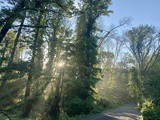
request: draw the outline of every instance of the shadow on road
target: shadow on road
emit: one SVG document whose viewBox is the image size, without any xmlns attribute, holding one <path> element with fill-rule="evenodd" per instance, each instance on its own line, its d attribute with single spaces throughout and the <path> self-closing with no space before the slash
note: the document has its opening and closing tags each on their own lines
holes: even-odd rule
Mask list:
<svg viewBox="0 0 160 120">
<path fill-rule="evenodd" d="M 137 105 L 133 104 L 128 104 L 124 105 L 120 107 L 109 111 L 105 113 L 99 114 L 82 120 L 137 120 L 137 119 L 140 115 L 140 111 L 135 109 L 135 106 Z"/>
</svg>

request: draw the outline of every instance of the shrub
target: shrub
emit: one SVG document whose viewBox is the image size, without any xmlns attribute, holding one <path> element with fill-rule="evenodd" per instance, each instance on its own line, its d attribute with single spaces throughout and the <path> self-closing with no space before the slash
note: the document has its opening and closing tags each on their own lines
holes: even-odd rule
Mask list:
<svg viewBox="0 0 160 120">
<path fill-rule="evenodd" d="M 160 120 L 160 105 L 155 105 L 153 101 L 151 101 L 145 100 L 145 101 L 142 106 L 142 112 L 143 120 Z"/>
</svg>

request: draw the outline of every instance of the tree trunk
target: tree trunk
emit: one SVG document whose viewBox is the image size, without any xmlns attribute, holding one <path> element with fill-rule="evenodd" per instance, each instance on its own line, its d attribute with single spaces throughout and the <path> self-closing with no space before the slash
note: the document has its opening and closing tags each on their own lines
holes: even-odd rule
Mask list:
<svg viewBox="0 0 160 120">
<path fill-rule="evenodd" d="M 41 75 L 43 68 L 43 56 L 44 58 L 43 53 L 42 47 L 43 43 L 43 37 L 44 29 L 41 29 L 39 33 L 39 35 L 37 43 L 37 59 L 36 57 L 37 60 L 35 69 L 36 68 L 37 69 L 35 74 L 35 78 L 34 78 L 36 81 L 35 85 L 36 83 L 35 88 L 35 92 L 36 94 L 39 90 L 39 80 L 38 80 L 41 76 Z"/>
<path fill-rule="evenodd" d="M 13 62 L 14 56 L 15 55 L 16 47 L 17 47 L 19 41 L 19 38 L 21 33 L 22 27 L 24 23 L 24 20 L 25 20 L 25 14 L 24 17 L 22 19 L 19 29 L 18 29 L 18 32 L 15 41 L 14 41 L 14 46 L 12 52 L 11 52 L 11 57 L 10 60 L 8 64 L 10 66 L 12 63 Z M 26 13 L 25 13 L 26 14 Z"/>
<path fill-rule="evenodd" d="M 16 17 L 14 17 L 12 18 L 6 22 L 2 29 L 1 28 L 0 35 L 0 44 L 7 33 L 10 28 L 11 28 L 13 23 L 16 19 Z"/>
<path fill-rule="evenodd" d="M 60 100 L 60 88 L 63 75 L 63 72 L 65 71 L 60 70 L 58 78 L 56 82 L 56 88 L 54 100 L 52 102 L 49 109 L 46 113 L 46 117 L 45 115 L 46 118 L 50 116 L 52 119 L 57 120 L 59 116 L 60 112 L 59 107 L 60 109 L 60 104 L 59 106 Z"/>
<path fill-rule="evenodd" d="M 16 19 L 20 17 L 20 13 L 21 9 L 25 7 L 25 0 L 21 0 L 19 5 L 15 6 L 15 8 L 13 10 L 12 14 L 7 22 L 5 23 L 0 32 L 0 44 L 7 33 L 9 29 L 11 29 L 13 23 Z"/>
<path fill-rule="evenodd" d="M 55 53 L 55 48 L 57 44 L 57 40 L 56 36 L 57 32 L 57 28 L 59 23 L 58 22 L 56 26 L 53 26 L 54 28 L 52 35 L 52 38 L 49 39 L 50 43 L 48 57 L 49 57 L 48 68 L 47 73 L 50 78 L 51 79 L 53 72 L 53 61 Z"/>
<path fill-rule="evenodd" d="M 14 42 L 14 46 L 12 50 L 11 55 L 9 62 L 7 66 L 9 69 L 10 70 L 6 70 L 8 71 L 4 74 L 10 74 L 12 71 L 10 68 L 13 61 L 16 49 L 17 45 L 19 41 L 19 39 L 21 32 L 22 28 L 25 18 L 25 16 L 24 16 L 21 22 L 21 24 L 18 30 L 18 32 L 16 38 Z M 2 83 L 0 87 L 0 96 L 3 92 L 3 90 L 5 85 L 7 81 L 7 79 L 3 79 L 2 82 Z"/>
<path fill-rule="evenodd" d="M 22 117 L 28 117 L 31 110 L 32 104 L 30 103 L 32 102 L 26 99 L 29 99 L 30 95 L 30 89 L 32 81 L 34 71 L 35 61 L 35 57 L 37 49 L 37 44 L 39 32 L 39 28 L 37 28 L 36 31 L 35 35 L 34 44 L 33 52 L 32 55 L 33 53 L 30 66 L 31 67 L 29 73 L 28 74 L 28 78 L 26 86 L 25 97 L 26 102 L 24 106 L 24 111 L 23 109 Z M 37 22 L 37 26 L 41 25 L 40 24 L 41 16 L 42 18 L 42 13 L 39 13 L 39 14 Z"/>
<path fill-rule="evenodd" d="M 3 63 L 3 59 L 1 59 L 2 58 L 4 58 L 6 50 L 8 46 L 8 39 L 7 41 L 6 39 L 5 44 L 2 54 L 1 58 L 0 58 L 0 68 L 1 68 Z"/>
</svg>

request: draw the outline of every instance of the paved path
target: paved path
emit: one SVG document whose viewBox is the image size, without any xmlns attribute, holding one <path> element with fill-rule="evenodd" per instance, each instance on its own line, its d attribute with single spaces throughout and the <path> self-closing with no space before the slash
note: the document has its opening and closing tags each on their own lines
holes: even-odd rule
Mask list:
<svg viewBox="0 0 160 120">
<path fill-rule="evenodd" d="M 125 105 L 124 105 L 118 108 L 111 110 L 107 112 L 105 112 L 101 114 L 96 115 L 82 120 L 137 120 L 137 119 L 140 115 L 140 111 L 135 109 L 135 104 L 127 104 Z"/>
</svg>

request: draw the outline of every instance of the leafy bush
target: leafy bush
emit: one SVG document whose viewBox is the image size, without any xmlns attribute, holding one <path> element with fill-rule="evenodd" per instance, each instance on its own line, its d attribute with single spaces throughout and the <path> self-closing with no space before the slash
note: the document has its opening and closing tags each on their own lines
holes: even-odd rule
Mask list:
<svg viewBox="0 0 160 120">
<path fill-rule="evenodd" d="M 142 112 L 143 120 L 160 120 L 160 105 L 155 105 L 153 101 L 148 101 L 146 99 L 142 106 Z"/>
<path fill-rule="evenodd" d="M 160 63 L 156 63 L 158 64 L 152 68 L 147 75 L 146 81 L 148 82 L 145 82 L 145 87 L 146 87 L 144 92 L 145 98 L 147 98 L 143 104 L 142 108 L 142 112 L 143 118 L 145 120 L 160 120 L 160 73 L 159 75 L 160 67 Z"/>
<path fill-rule="evenodd" d="M 68 116 L 72 117 L 70 116 L 83 115 L 84 114 L 85 115 L 89 114 L 93 109 L 94 107 L 93 103 L 89 100 L 91 99 L 86 99 L 85 101 L 79 98 L 80 97 L 75 97 L 75 98 L 68 102 L 66 102 L 67 106 L 66 113 L 67 111 Z"/>
<path fill-rule="evenodd" d="M 97 101 L 97 105 L 103 107 L 101 108 L 111 107 L 111 105 L 109 101 L 108 102 L 108 98 L 107 100 L 104 96 L 104 98 L 99 98 Z"/>
<path fill-rule="evenodd" d="M 160 120 L 159 118 L 160 118 L 159 112 L 155 109 L 154 108 L 152 109 L 148 109 L 144 111 L 143 111 L 142 115 L 143 113 L 143 119 L 146 120 Z"/>
</svg>

